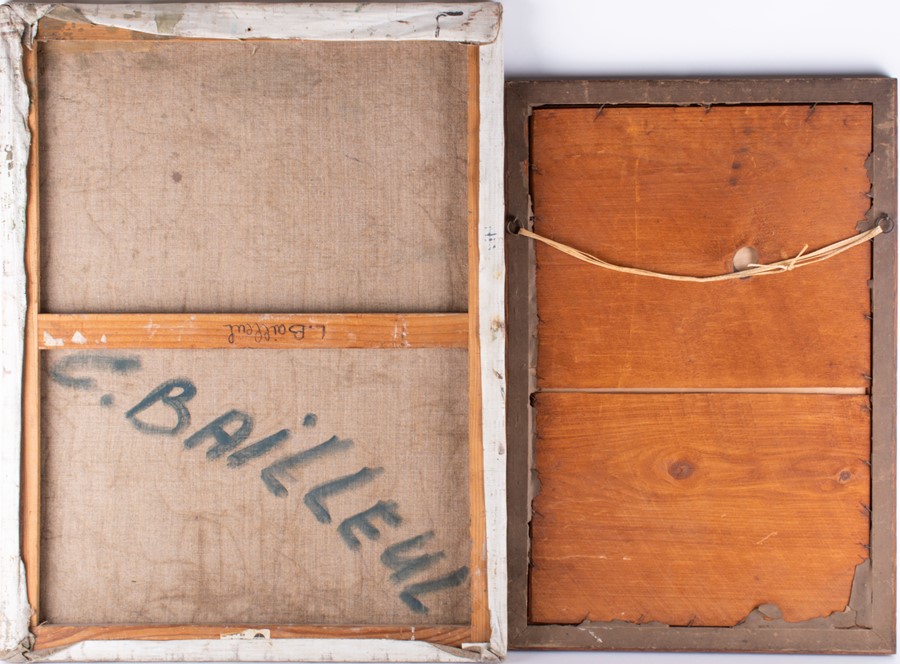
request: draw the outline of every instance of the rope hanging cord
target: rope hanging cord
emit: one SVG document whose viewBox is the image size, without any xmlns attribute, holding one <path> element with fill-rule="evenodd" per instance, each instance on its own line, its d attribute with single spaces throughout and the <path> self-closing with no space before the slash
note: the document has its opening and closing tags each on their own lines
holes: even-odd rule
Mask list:
<svg viewBox="0 0 900 664">
<path fill-rule="evenodd" d="M 870 241 L 879 235 L 893 231 L 893 220 L 886 215 L 880 215 L 873 227 L 849 238 L 835 242 L 819 249 L 807 253 L 808 245 L 805 245 L 795 257 L 767 264 L 750 263 L 746 269 L 724 274 L 705 276 L 676 275 L 610 263 L 590 254 L 533 232 L 522 227 L 517 220 L 513 220 L 509 232 L 535 240 L 591 265 L 618 272 L 673 281 L 704 283 L 741 279 L 753 276 L 780 274 L 832 258 L 852 248 Z"/>
</svg>

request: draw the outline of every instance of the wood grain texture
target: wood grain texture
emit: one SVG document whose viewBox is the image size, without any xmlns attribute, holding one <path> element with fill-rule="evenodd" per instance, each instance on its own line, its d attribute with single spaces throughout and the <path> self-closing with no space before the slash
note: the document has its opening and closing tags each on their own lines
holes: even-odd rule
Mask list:
<svg viewBox="0 0 900 664">
<path fill-rule="evenodd" d="M 85 41 L 131 41 L 167 39 L 173 39 L 169 36 L 153 34 L 103 25 L 88 23 L 66 21 L 48 16 L 39 19 L 36 39 L 43 42 L 50 41 L 70 40 Z"/>
<path fill-rule="evenodd" d="M 468 345 L 468 314 L 458 314 L 146 314 L 41 314 L 37 320 L 40 349 L 69 348 L 173 348 L 425 348 L 429 347 L 464 348 Z"/>
<path fill-rule="evenodd" d="M 866 161 L 871 149 L 871 105 L 824 105 L 818 106 L 665 107 L 536 109 L 532 118 L 532 190 L 536 232 L 618 264 L 678 274 L 709 275 L 731 270 L 734 253 L 743 246 L 754 246 L 762 263 L 793 257 L 807 244 L 811 250 L 853 235 L 870 206 Z M 871 249 L 867 244 L 823 263 L 783 275 L 711 284 L 686 284 L 613 273 L 589 266 L 547 247 L 536 246 L 536 285 L 539 322 L 538 387 L 569 388 L 626 387 L 707 387 L 868 386 L 870 373 L 870 305 Z"/>
<path fill-rule="evenodd" d="M 537 430 L 536 466 L 541 489 L 534 501 L 530 587 L 530 620 L 534 623 L 579 623 L 585 620 L 704 626 L 734 626 L 761 604 L 777 604 L 787 621 L 801 621 L 845 610 L 856 565 L 867 558 L 869 539 L 869 400 L 861 396 L 690 394 L 666 395 L 540 394 L 536 396 Z"/>
<path fill-rule="evenodd" d="M 472 542 L 470 566 L 470 578 L 473 640 L 477 642 L 489 642 L 491 637 L 490 615 L 487 582 L 485 494 L 482 425 L 481 352 L 479 334 L 479 177 L 479 97 L 479 48 L 469 46 L 467 61 L 468 102 L 467 109 L 467 169 L 468 184 L 467 207 L 468 231 L 468 293 L 469 331 L 468 353 L 469 453 L 470 530 Z"/>
<path fill-rule="evenodd" d="M 841 620 L 821 621 L 794 629 L 696 627 L 676 630 L 661 624 L 593 623 L 586 625 L 528 623 L 527 589 L 530 570 L 531 488 L 538 489 L 538 482 L 531 482 L 531 417 L 534 411 L 528 397 L 536 390 L 527 380 L 535 365 L 520 359 L 529 356 L 528 343 L 535 334 L 534 304 L 533 253 L 535 243 L 508 236 L 510 357 L 520 361 L 509 363 L 509 459 L 510 641 L 513 648 L 672 651 L 737 651 L 859 653 L 886 653 L 895 652 L 895 582 L 894 470 L 896 405 L 891 400 L 895 383 L 896 232 L 875 239 L 873 263 L 873 363 L 872 400 L 872 494 L 871 535 L 872 610 L 868 617 L 856 615 L 860 629 L 835 629 Z M 508 213 L 525 222 L 532 213 L 530 124 L 533 113 L 554 106 L 601 108 L 607 113 L 616 105 L 711 105 L 713 114 L 727 105 L 792 104 L 832 103 L 873 105 L 872 209 L 867 216 L 872 220 L 883 212 L 896 216 L 896 81 L 879 78 L 813 78 L 781 79 L 716 79 L 515 81 L 507 83 L 507 175 Z M 795 391 L 822 390 L 820 385 L 778 388 Z M 673 386 L 654 388 L 638 385 L 632 390 L 671 390 Z M 716 388 L 698 387 L 689 389 L 705 392 Z M 771 392 L 775 387 L 754 385 Z M 611 385 L 605 390 L 624 391 Z M 808 555 L 816 557 L 816 547 Z"/>
<path fill-rule="evenodd" d="M 40 254 L 38 89 L 37 80 L 38 74 L 37 49 L 32 47 L 23 51 L 23 67 L 30 99 L 28 124 L 31 140 L 27 171 L 27 190 L 25 252 L 26 286 L 27 301 L 22 390 L 23 424 L 22 439 L 22 559 L 25 566 L 28 598 L 32 609 L 31 624 L 33 628 L 40 621 L 40 518 L 41 512 L 40 489 L 41 476 L 40 419 L 40 374 L 38 344 L 38 324 L 40 293 Z"/>
<path fill-rule="evenodd" d="M 219 626 L 197 625 L 167 625 L 163 626 L 145 625 L 65 625 L 43 624 L 34 627 L 35 651 L 67 646 L 86 640 L 147 640 L 218 639 L 223 635 L 239 633 L 247 629 L 268 629 L 272 639 L 295 638 L 333 638 L 417 640 L 457 647 L 469 640 L 469 626 L 441 625 L 405 626 L 301 625 L 225 625 Z"/>
</svg>

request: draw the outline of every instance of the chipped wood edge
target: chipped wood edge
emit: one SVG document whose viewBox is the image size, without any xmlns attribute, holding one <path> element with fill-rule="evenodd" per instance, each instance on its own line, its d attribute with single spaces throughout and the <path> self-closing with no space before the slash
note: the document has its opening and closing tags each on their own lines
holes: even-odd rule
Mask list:
<svg viewBox="0 0 900 664">
<path fill-rule="evenodd" d="M 0 329 L 4 378 L 0 387 L 0 406 L 8 429 L 0 448 L 0 658 L 36 661 L 330 661 L 339 660 L 460 662 L 498 660 L 506 653 L 505 480 L 505 356 L 503 223 L 503 74 L 500 41 L 500 7 L 497 3 L 386 5 L 330 5 L 288 4 L 275 6 L 227 3 L 208 5 L 45 5 L 14 3 L 0 7 L 0 67 L 0 109 L 14 109 L 0 120 L 10 174 L 0 185 L 0 224 L 3 230 L 2 308 Z M 254 38 L 336 40 L 423 40 L 456 41 L 479 44 L 481 124 L 479 129 L 480 173 L 479 200 L 479 323 L 481 368 L 487 575 L 490 641 L 463 645 L 462 649 L 422 642 L 373 639 L 174 640 L 170 641 L 88 640 L 59 649 L 30 652 L 33 642 L 29 629 L 31 609 L 27 599 L 25 571 L 20 556 L 21 383 L 27 298 L 24 260 L 27 169 L 30 139 L 27 123 L 29 100 L 23 74 L 23 43 L 30 47 L 38 19 L 45 15 L 155 34 L 191 38 L 243 39 L 251 32 Z M 172 7 L 183 13 L 175 18 Z"/>
<path fill-rule="evenodd" d="M 42 4 L 13 2 L 10 6 L 27 24 L 34 24 L 40 17 L 47 16 L 65 21 L 117 28 L 146 34 L 185 38 L 214 39 L 301 39 L 323 41 L 446 41 L 479 44 L 491 44 L 499 34 L 500 5 L 493 2 L 448 3 L 284 3 L 272 4 L 231 2 L 211 3 L 111 4 Z"/>
<path fill-rule="evenodd" d="M 533 364 L 522 363 L 522 352 L 533 353 L 533 256 L 512 244 L 510 270 L 524 283 L 510 283 L 511 319 L 516 353 L 511 353 L 513 398 L 510 410 L 511 455 L 508 473 L 511 495 L 508 545 L 510 552 L 511 641 L 513 649 L 620 650 L 686 652 L 758 652 L 834 654 L 888 654 L 896 651 L 896 500 L 897 234 L 891 233 L 876 237 L 873 255 L 874 287 L 873 305 L 882 315 L 873 318 L 873 371 L 883 379 L 873 384 L 873 511 L 870 565 L 856 567 L 871 585 L 873 615 L 871 628 L 820 627 L 818 622 L 754 626 L 674 628 L 655 624 L 633 625 L 624 623 L 534 624 L 528 622 L 529 523 L 531 515 L 531 407 L 526 399 L 532 390 Z M 873 200 L 870 219 L 884 212 L 897 219 L 897 81 L 883 77 L 727 78 L 508 81 L 507 98 L 509 209 L 525 225 L 531 218 L 529 174 L 530 116 L 534 108 L 545 106 L 771 104 L 862 103 L 873 104 Z"/>
<path fill-rule="evenodd" d="M 30 134 L 28 128 L 29 98 L 24 74 L 22 37 L 29 26 L 5 6 L 0 8 L 0 151 L 6 162 L 7 175 L 0 181 L 0 252 L 2 256 L 0 320 L 0 414 L 5 432 L 0 442 L 0 658 L 11 659 L 23 656 L 32 643 L 29 627 L 31 609 L 27 598 L 25 569 L 21 559 L 20 516 L 23 351 L 26 313 L 25 228 L 27 193 L 27 168 L 30 146 Z"/>
</svg>

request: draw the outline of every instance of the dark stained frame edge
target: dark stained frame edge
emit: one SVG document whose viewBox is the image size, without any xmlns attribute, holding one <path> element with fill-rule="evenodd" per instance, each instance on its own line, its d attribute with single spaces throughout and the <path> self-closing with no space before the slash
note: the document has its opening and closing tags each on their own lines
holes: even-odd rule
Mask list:
<svg viewBox="0 0 900 664">
<path fill-rule="evenodd" d="M 579 625 L 528 625 L 528 581 L 530 538 L 530 498 L 533 416 L 529 397 L 534 391 L 535 310 L 533 244 L 506 234 L 508 307 L 507 398 L 508 454 L 507 458 L 509 613 L 509 642 L 512 649 L 565 649 L 889 654 L 896 651 L 896 479 L 897 367 L 897 231 L 878 236 L 873 243 L 872 322 L 872 402 L 871 609 L 872 628 L 843 629 L 801 626 L 676 627 L 622 623 L 583 623 Z M 882 77 L 802 78 L 510 81 L 506 87 L 506 184 L 508 217 L 530 228 L 529 145 L 530 119 L 533 108 L 544 106 L 768 104 L 865 103 L 873 107 L 872 200 L 870 221 L 885 213 L 897 222 L 897 80 Z"/>
</svg>

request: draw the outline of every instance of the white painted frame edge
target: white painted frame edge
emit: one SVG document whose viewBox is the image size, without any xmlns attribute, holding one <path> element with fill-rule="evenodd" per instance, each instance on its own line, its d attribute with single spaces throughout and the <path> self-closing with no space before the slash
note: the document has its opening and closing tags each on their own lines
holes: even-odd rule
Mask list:
<svg viewBox="0 0 900 664">
<path fill-rule="evenodd" d="M 31 610 L 27 597 L 24 565 L 20 556 L 20 522 L 22 391 L 26 297 L 26 277 L 24 260 L 27 192 L 26 171 L 29 157 L 30 133 L 28 128 L 29 98 L 23 70 L 23 38 L 27 25 L 7 11 L 0 18 L 0 151 L 7 172 L 0 181 L 0 300 L 0 419 L 5 429 L 0 440 L 0 657 L 9 658 L 20 656 L 30 648 L 32 642 L 29 627 Z"/>
<path fill-rule="evenodd" d="M 447 3 L 279 3 L 275 4 L 230 2 L 212 3 L 106 4 L 38 4 L 13 2 L 10 6 L 23 20 L 32 25 L 42 16 L 46 15 L 68 21 L 81 22 L 158 35 L 192 38 L 231 39 L 261 38 L 270 39 L 300 39 L 338 41 L 409 41 L 452 41 L 488 45 L 499 35 L 501 6 L 493 2 Z"/>
<path fill-rule="evenodd" d="M 506 415 L 506 300 L 504 150 L 504 80 L 502 38 L 498 33 L 497 39 L 487 46 L 480 47 L 479 204 L 479 335 L 481 346 L 482 423 L 482 441 L 484 457 L 488 599 L 491 621 L 490 653 L 503 658 L 507 650 L 507 590 Z"/>
</svg>

